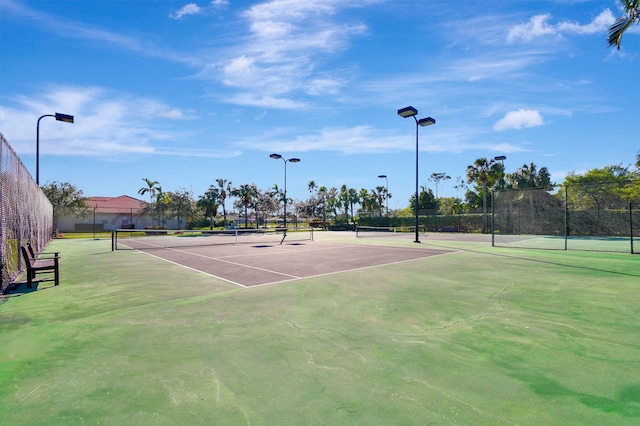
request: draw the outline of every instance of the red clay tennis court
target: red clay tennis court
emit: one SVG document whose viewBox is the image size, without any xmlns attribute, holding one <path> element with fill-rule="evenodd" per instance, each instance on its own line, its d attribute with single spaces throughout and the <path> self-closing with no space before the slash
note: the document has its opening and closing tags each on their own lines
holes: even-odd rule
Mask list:
<svg viewBox="0 0 640 426">
<path fill-rule="evenodd" d="M 289 233 L 283 242 L 281 235 L 235 243 L 232 239 L 226 244 L 213 239 L 208 240 L 176 236 L 155 236 L 151 238 L 139 238 L 127 239 L 121 236 L 119 242 L 120 248 L 136 249 L 158 258 L 199 271 L 243 287 L 248 287 L 289 281 L 317 276 L 409 261 L 452 252 L 448 250 L 420 247 L 413 248 L 358 244 L 318 242 L 301 234 Z"/>
</svg>

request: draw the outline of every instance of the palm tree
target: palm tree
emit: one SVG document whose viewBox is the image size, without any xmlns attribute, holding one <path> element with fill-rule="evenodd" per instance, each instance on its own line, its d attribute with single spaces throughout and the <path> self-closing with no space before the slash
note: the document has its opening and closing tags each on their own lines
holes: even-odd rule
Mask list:
<svg viewBox="0 0 640 426">
<path fill-rule="evenodd" d="M 543 167 L 537 172 L 537 166 L 533 163 L 528 164 L 530 165 L 525 164 L 513 173 L 508 175 L 509 182 L 509 187 L 521 189 L 538 188 L 548 188 L 551 184 L 551 178 L 547 168 Z M 528 191 L 530 216 L 531 222 L 533 225 L 535 219 L 534 200 L 534 191 Z"/>
<path fill-rule="evenodd" d="M 270 197 L 276 202 L 275 207 L 275 211 L 278 215 L 280 210 L 280 205 L 289 204 L 290 206 L 293 202 L 293 200 L 287 196 L 285 201 L 285 195 L 284 190 L 280 188 L 276 183 L 274 185 L 271 191 L 265 194 Z M 286 219 L 283 215 L 284 220 L 284 223 L 286 223 Z M 283 213 L 284 216 L 286 212 Z M 298 216 L 293 216 L 296 217 Z"/>
<path fill-rule="evenodd" d="M 338 206 L 344 208 L 345 215 L 345 219 L 346 223 L 349 223 L 349 212 L 351 212 L 351 219 L 355 224 L 354 205 L 359 202 L 359 198 L 357 190 L 353 188 L 348 188 L 347 185 L 342 185 L 340 191 L 338 198 Z"/>
<path fill-rule="evenodd" d="M 210 221 L 210 229 L 213 229 L 213 218 L 217 213 L 217 206 L 219 201 L 220 195 L 219 189 L 211 185 L 204 195 L 199 196 L 199 199 L 197 203 L 197 206 L 205 211 L 209 217 Z"/>
<path fill-rule="evenodd" d="M 321 206 L 322 224 L 323 224 L 322 229 L 327 230 L 327 223 L 326 219 L 327 213 L 327 209 L 329 206 L 329 201 L 332 197 L 335 192 L 335 187 L 330 190 L 324 185 L 319 187 L 317 192 L 320 202 Z"/>
<path fill-rule="evenodd" d="M 386 187 L 382 186 L 376 186 L 374 190 L 372 190 L 372 194 L 374 198 L 374 202 L 375 208 L 379 213 L 379 217 L 382 217 L 386 198 Z"/>
<path fill-rule="evenodd" d="M 543 167 L 537 172 L 537 167 L 533 162 L 528 165 L 526 164 L 519 168 L 512 174 L 508 175 L 510 183 L 508 186 L 518 188 L 538 188 L 540 187 L 545 188 L 551 186 L 551 178 L 547 168 Z"/>
<path fill-rule="evenodd" d="M 487 188 L 499 180 L 501 175 L 502 169 L 499 163 L 496 163 L 494 159 L 488 160 L 485 158 L 479 158 L 475 160 L 474 165 L 468 165 L 466 174 L 468 183 L 472 183 L 475 182 L 481 185 L 483 196 L 483 217 L 482 232 L 486 234 L 487 228 L 487 202 L 486 200 Z"/>
<path fill-rule="evenodd" d="M 143 196 L 148 193 L 149 193 L 150 198 L 150 202 L 152 202 L 153 198 L 156 194 L 158 190 L 160 187 L 158 181 L 151 181 L 150 179 L 144 178 L 143 179 L 147 185 L 146 187 L 141 188 L 138 192 L 138 194 Z"/>
<path fill-rule="evenodd" d="M 369 213 L 371 209 L 370 195 L 367 189 L 363 188 L 361 188 L 358 194 L 359 201 L 360 205 L 360 212 L 363 213 Z"/>
<path fill-rule="evenodd" d="M 156 196 L 156 202 L 158 207 L 159 215 L 159 226 L 161 220 L 164 227 L 164 210 L 163 206 L 164 206 L 171 202 L 171 197 L 169 193 L 163 192 L 162 188 L 158 184 L 158 190 Z"/>
<path fill-rule="evenodd" d="M 311 193 L 314 193 L 316 191 L 317 187 L 317 186 L 314 180 L 310 180 L 308 184 L 308 188 Z"/>
<path fill-rule="evenodd" d="M 326 207 L 330 212 L 332 212 L 335 219 L 337 222 L 337 210 L 340 206 L 338 195 L 338 190 L 335 186 L 328 189 L 326 187 L 321 187 L 319 191 L 320 192 L 324 189 L 323 197 L 325 201 Z"/>
<path fill-rule="evenodd" d="M 232 187 L 232 183 L 226 179 L 218 178 L 216 181 L 218 185 L 219 189 L 218 197 L 219 203 L 222 207 L 223 211 L 223 221 L 225 227 L 226 225 L 226 209 L 225 204 L 226 198 L 230 195 Z"/>
<path fill-rule="evenodd" d="M 153 202 L 153 199 L 161 188 L 158 181 L 153 181 L 147 178 L 141 179 L 148 185 L 139 189 L 138 194 L 142 196 L 148 193 L 150 197 L 150 206 Z M 158 226 L 160 219 L 158 215 Z"/>
<path fill-rule="evenodd" d="M 610 26 L 609 30 L 608 39 L 609 47 L 616 45 L 617 49 L 620 50 L 622 36 L 627 29 L 631 27 L 632 23 L 640 24 L 640 0 L 620 0 L 625 11 L 625 15 L 616 19 L 616 21 Z"/>
<path fill-rule="evenodd" d="M 258 193 L 257 187 L 253 184 L 243 184 L 237 188 L 233 188 L 231 191 L 231 195 L 238 198 L 238 204 L 244 208 L 245 218 L 245 228 L 248 228 L 248 208 L 252 204 Z"/>
<path fill-rule="evenodd" d="M 352 220 L 355 225 L 355 218 L 354 205 L 358 203 L 359 203 L 360 200 L 358 192 L 355 188 L 349 188 L 348 191 L 348 201 L 350 205 Z"/>
</svg>

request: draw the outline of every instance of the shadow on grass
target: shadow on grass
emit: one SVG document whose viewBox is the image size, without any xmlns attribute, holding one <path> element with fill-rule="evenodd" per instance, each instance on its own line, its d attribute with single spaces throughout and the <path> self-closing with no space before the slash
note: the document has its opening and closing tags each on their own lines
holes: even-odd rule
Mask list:
<svg viewBox="0 0 640 426">
<path fill-rule="evenodd" d="M 41 286 L 41 281 L 32 281 L 32 288 L 27 288 L 27 281 L 21 281 L 19 282 L 15 282 L 9 286 L 7 290 L 4 294 L 0 295 L 0 299 L 4 298 L 8 298 L 17 297 L 29 294 L 38 291 L 42 291 L 51 288 L 56 287 L 52 284 L 47 286 Z"/>
<path fill-rule="evenodd" d="M 564 397 L 577 400 L 582 404 L 605 413 L 615 413 L 627 417 L 640 417 L 640 408 L 637 404 L 638 400 L 639 390 L 639 386 L 628 386 L 620 390 L 616 399 L 593 395 L 574 391 L 552 379 L 538 375 L 527 373 L 520 373 L 512 376 L 527 384 L 532 391 L 543 396 L 559 397 Z"/>
<path fill-rule="evenodd" d="M 634 273 L 624 272 L 592 267 L 576 265 L 566 263 L 535 259 L 513 255 L 511 255 L 500 253 L 493 253 L 465 248 L 456 247 L 455 250 L 470 252 L 480 254 L 484 254 L 490 256 L 502 257 L 507 258 L 552 265 L 598 272 L 608 273 L 634 277 L 640 277 L 640 273 Z M 432 245 L 438 247 L 452 248 L 445 245 L 426 243 L 423 245 Z M 529 251 L 534 249 L 525 249 Z"/>
</svg>

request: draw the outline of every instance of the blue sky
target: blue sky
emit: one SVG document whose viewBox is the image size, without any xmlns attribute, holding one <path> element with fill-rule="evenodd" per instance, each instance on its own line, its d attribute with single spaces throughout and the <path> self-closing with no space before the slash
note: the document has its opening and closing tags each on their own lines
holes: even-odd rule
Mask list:
<svg viewBox="0 0 640 426">
<path fill-rule="evenodd" d="M 548 168 L 557 183 L 571 170 L 578 173 L 612 164 L 631 165 L 640 149 L 638 122 L 640 107 L 640 33 L 637 25 L 623 37 L 623 49 L 607 48 L 607 28 L 622 12 L 616 0 L 496 1 L 351 0 L 187 1 L 63 1 L 0 0 L 0 130 L 35 178 L 36 123 L 39 116 L 57 112 L 75 115 L 74 125 L 45 118 L 40 123 L 40 182 L 72 182 L 88 196 L 136 196 L 145 178 L 159 181 L 164 191 L 191 190 L 196 198 L 220 177 L 237 184 L 254 183 L 263 190 L 283 185 L 284 162 L 268 158 L 271 153 L 300 158 L 301 163 L 287 165 L 287 194 L 297 200 L 308 198 L 307 182 L 314 180 L 318 185 L 372 189 L 387 182 L 377 176 L 386 173 L 391 194 L 390 208 L 404 208 L 415 189 L 415 121 L 397 116 L 397 109 L 411 105 L 438 123 L 420 129 L 420 185 L 436 188 L 427 178 L 434 172 L 446 172 L 452 179 L 439 183 L 439 196 L 464 196 L 454 185 L 476 158 L 504 155 L 507 173 L 526 163 Z"/>
</svg>

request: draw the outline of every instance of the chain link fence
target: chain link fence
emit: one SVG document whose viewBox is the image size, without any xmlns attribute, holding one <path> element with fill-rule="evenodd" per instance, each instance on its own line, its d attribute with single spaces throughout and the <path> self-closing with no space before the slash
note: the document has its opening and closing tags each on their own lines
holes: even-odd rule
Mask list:
<svg viewBox="0 0 640 426">
<path fill-rule="evenodd" d="M 526 248 L 638 253 L 640 249 L 637 243 L 640 238 L 640 202 L 632 197 L 640 184 L 636 181 L 605 183 L 498 191 L 493 193 L 491 222 L 493 246 Z"/>
<path fill-rule="evenodd" d="M 0 206 L 1 210 L 0 223 L 0 262 L 1 272 L 0 293 L 4 293 L 9 285 L 14 281 L 24 267 L 20 254 L 20 247 L 28 242 L 33 246 L 35 251 L 40 252 L 52 239 L 53 209 L 51 204 L 44 193 L 35 182 L 18 156 L 0 133 Z"/>
</svg>

